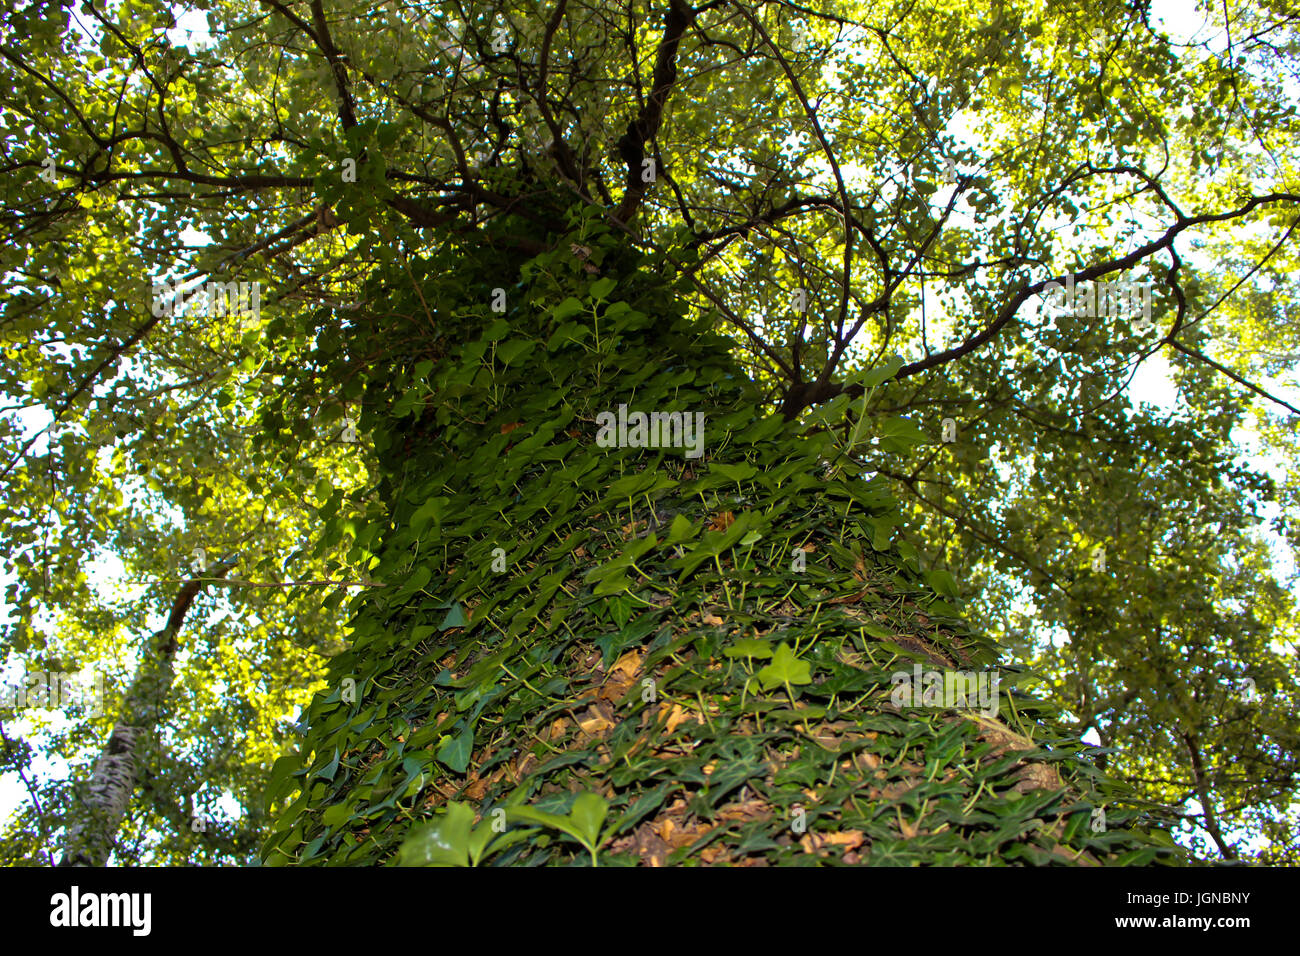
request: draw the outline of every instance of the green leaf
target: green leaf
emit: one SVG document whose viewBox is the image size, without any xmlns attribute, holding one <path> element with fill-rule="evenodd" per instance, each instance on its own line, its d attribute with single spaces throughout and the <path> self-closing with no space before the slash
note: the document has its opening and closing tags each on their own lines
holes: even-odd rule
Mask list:
<svg viewBox="0 0 1300 956">
<path fill-rule="evenodd" d="M 575 828 L 582 836 L 582 842 L 589 848 L 596 847 L 599 843 L 601 828 L 608 813 L 608 803 L 596 793 L 584 792 L 577 797 L 571 809 L 570 816 L 574 823 Z"/>
<path fill-rule="evenodd" d="M 571 296 L 561 301 L 552 311 L 553 318 L 557 321 L 563 321 L 571 317 L 584 311 L 585 307 L 581 300 L 575 297 Z"/>
<path fill-rule="evenodd" d="M 336 804 L 327 808 L 322 815 L 322 822 L 331 827 L 335 827 L 349 819 L 352 814 L 352 809 L 345 804 Z"/>
<path fill-rule="evenodd" d="M 959 596 L 958 587 L 951 573 L 945 570 L 932 570 L 925 574 L 926 581 L 935 591 L 946 597 L 955 598 Z"/>
<path fill-rule="evenodd" d="M 432 521 L 436 525 L 441 524 L 443 510 L 450 500 L 447 496 L 435 496 L 428 499 L 419 507 L 411 519 L 411 531 L 413 535 L 419 538 L 424 528 Z"/>
<path fill-rule="evenodd" d="M 566 345 L 572 343 L 580 343 L 582 339 L 591 335 L 591 329 L 586 325 L 574 322 L 562 324 L 550 337 L 546 346 L 548 351 L 555 351 L 558 345 Z"/>
<path fill-rule="evenodd" d="M 719 473 L 731 481 L 738 483 L 748 480 L 756 476 L 758 472 L 755 467 L 747 463 L 734 464 L 734 465 L 717 462 L 712 462 L 709 467 L 710 471 Z"/>
<path fill-rule="evenodd" d="M 431 821 L 413 827 L 399 849 L 398 866 L 468 866 L 470 841 L 474 812 L 464 804 L 452 802 L 447 804 L 446 810 Z"/>
<path fill-rule="evenodd" d="M 494 342 L 503 339 L 513 330 L 511 325 L 506 319 L 498 318 L 491 323 L 485 331 L 482 339 L 487 342 Z"/>
<path fill-rule="evenodd" d="M 445 738 L 436 755 L 437 759 L 458 774 L 463 774 L 466 770 L 472 753 L 474 736 L 472 728 L 467 727 L 455 736 Z"/>
<path fill-rule="evenodd" d="M 758 671 L 756 675 L 765 691 L 785 685 L 805 685 L 811 683 L 810 667 L 807 662 L 796 657 L 793 650 L 783 641 L 777 648 L 770 664 Z"/>
<path fill-rule="evenodd" d="M 301 758 L 297 753 L 278 758 L 273 767 L 265 789 L 263 799 L 264 807 L 269 814 L 272 805 L 283 793 L 293 771 L 301 765 Z"/>
<path fill-rule="evenodd" d="M 927 436 L 914 423 L 907 419 L 895 417 L 887 419 L 880 425 L 881 446 L 887 450 L 905 452 L 918 445 L 927 441 Z"/>
<path fill-rule="evenodd" d="M 724 655 L 733 658 L 743 657 L 752 658 L 771 658 L 773 654 L 770 644 L 765 641 L 753 638 L 745 638 L 734 643 L 724 650 Z"/>
<path fill-rule="evenodd" d="M 670 525 L 668 536 L 664 543 L 667 546 L 673 545 L 693 537 L 699 532 L 695 523 L 682 514 L 677 514 Z"/>
<path fill-rule="evenodd" d="M 439 627 L 440 631 L 458 627 L 465 627 L 469 623 L 465 615 L 461 603 L 454 603 L 448 611 Z"/>
<path fill-rule="evenodd" d="M 579 843 L 583 843 L 583 835 L 571 821 L 566 817 L 538 810 L 531 807 L 522 806 L 506 808 L 507 819 L 534 823 L 558 830 L 570 836 Z"/>
<path fill-rule="evenodd" d="M 340 751 L 335 747 L 332 759 L 318 772 L 316 776 L 321 779 L 328 781 L 332 781 L 337 771 L 340 758 Z"/>
<path fill-rule="evenodd" d="M 591 284 L 589 292 L 592 297 L 598 300 L 604 300 L 617 285 L 616 280 L 610 277 L 602 277 Z"/>
<path fill-rule="evenodd" d="M 529 353 L 537 346 L 535 341 L 527 339 L 515 339 L 507 342 L 498 347 L 496 355 L 503 364 L 508 366 L 512 364 L 524 355 Z"/>
<path fill-rule="evenodd" d="M 426 564 L 422 564 L 414 570 L 397 593 L 396 599 L 401 600 L 423 589 L 429 582 L 432 576 L 432 568 Z"/>
<path fill-rule="evenodd" d="M 880 385 L 894 376 L 902 367 L 904 363 L 901 357 L 895 355 L 889 357 L 881 364 L 856 376 L 856 381 L 869 388 Z"/>
</svg>

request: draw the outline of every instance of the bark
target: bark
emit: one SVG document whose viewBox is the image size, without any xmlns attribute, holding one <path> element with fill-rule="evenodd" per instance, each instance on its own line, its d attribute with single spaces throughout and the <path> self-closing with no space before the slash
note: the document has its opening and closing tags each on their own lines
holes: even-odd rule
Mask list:
<svg viewBox="0 0 1300 956">
<path fill-rule="evenodd" d="M 1194 776 L 1194 785 L 1202 807 L 1203 815 L 1202 824 L 1215 843 L 1225 860 L 1237 859 L 1234 847 L 1225 840 L 1216 816 L 1209 777 L 1206 772 L 1196 735 L 1184 732 L 1182 736 L 1188 749 L 1192 764 Z"/>
<path fill-rule="evenodd" d="M 223 578 L 237 561 L 232 555 L 183 585 L 174 601 L 166 626 L 151 637 L 131 685 L 124 698 L 121 713 L 82 793 L 75 798 L 67 820 L 63 857 L 59 866 L 105 866 L 114 847 L 116 836 L 134 794 L 145 742 L 154 737 L 164 702 L 172 684 L 179 632 L 190 605 L 209 580 Z"/>
</svg>

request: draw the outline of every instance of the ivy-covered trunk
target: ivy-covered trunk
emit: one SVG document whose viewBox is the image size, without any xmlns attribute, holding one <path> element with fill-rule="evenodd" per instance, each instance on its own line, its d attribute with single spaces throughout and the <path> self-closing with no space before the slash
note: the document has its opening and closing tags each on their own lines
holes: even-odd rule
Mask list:
<svg viewBox="0 0 1300 956">
<path fill-rule="evenodd" d="M 894 864 L 1151 862 L 1173 844 L 1106 784 L 1036 701 L 1018 693 L 992 642 L 966 629 L 940 575 L 926 574 L 895 534 L 896 508 L 883 481 L 836 451 L 833 429 L 808 430 L 767 411 L 722 337 L 687 316 L 683 289 L 670 280 L 689 253 L 640 258 L 589 222 L 531 261 L 465 246 L 410 265 L 415 288 L 390 295 L 384 313 L 409 317 L 409 324 L 369 329 L 408 346 L 368 385 L 361 424 L 381 462 L 383 511 L 357 532 L 353 558 L 376 557 L 370 576 L 388 585 L 357 597 L 350 648 L 332 661 L 328 687 L 310 706 L 301 754 L 278 763 L 267 797 L 282 807 L 263 854 L 269 864 Z"/>
</svg>

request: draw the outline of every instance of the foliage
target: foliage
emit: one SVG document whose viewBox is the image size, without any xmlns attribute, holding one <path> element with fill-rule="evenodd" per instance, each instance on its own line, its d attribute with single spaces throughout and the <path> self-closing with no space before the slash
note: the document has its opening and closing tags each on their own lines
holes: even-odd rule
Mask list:
<svg viewBox="0 0 1300 956">
<path fill-rule="evenodd" d="M 331 764 L 292 723 L 334 655 L 333 682 L 367 646 L 401 554 L 494 503 L 457 496 L 541 480 L 511 458 L 580 440 L 538 429 L 571 407 L 570 430 L 601 403 L 670 387 L 657 341 L 636 345 L 635 310 L 659 332 L 684 315 L 672 401 L 694 391 L 744 436 L 774 413 L 791 429 L 709 450 L 708 463 L 591 452 L 592 460 L 679 484 L 630 493 L 635 514 L 615 519 L 601 463 L 575 478 L 569 508 L 599 509 L 564 533 L 609 572 L 558 582 L 548 601 L 591 591 L 573 641 L 537 666 L 575 681 L 568 656 L 650 614 L 627 593 L 682 577 L 697 605 L 659 609 L 637 672 L 684 681 L 675 732 L 759 718 L 743 708 L 839 707 L 816 695 L 850 654 L 878 678 L 894 663 L 828 605 L 789 632 L 744 619 L 752 595 L 818 604 L 772 561 L 791 527 L 818 529 L 801 587 L 838 594 L 841 574 L 885 575 L 905 601 L 959 604 L 972 632 L 999 640 L 1018 667 L 1016 682 L 1060 708 L 1059 727 L 1019 698 L 1061 754 L 1089 730 L 1105 745 L 1087 756 L 1151 801 L 1180 808 L 1196 856 L 1296 862 L 1295 604 L 1286 570 L 1298 528 L 1294 385 L 1295 27 L 1283 3 L 1199 3 L 1215 38 L 1186 44 L 1149 3 L 785 3 L 565 0 L 546 5 L 412 0 L 203 0 L 185 12 L 122 0 L 27 4 L 0 17 L 0 221 L 6 294 L 0 305 L 0 552 L 5 556 L 3 647 L 9 672 L 98 670 L 111 690 L 106 713 L 3 711 L 2 771 L 26 798 L 0 841 L 4 862 L 37 862 L 54 844 L 73 794 L 197 548 L 242 554 L 238 573 L 196 603 L 177 660 L 178 680 L 116 862 L 251 862 L 268 834 L 265 799 L 304 758 Z M 489 632 L 469 598 L 542 613 L 544 545 L 509 547 L 515 591 L 409 557 L 411 594 L 446 607 L 408 611 L 461 658 Z M 1152 329 L 1106 315 L 1047 315 L 1041 292 L 1070 273 L 1081 284 L 1126 278 L 1152 284 Z M 157 314 L 155 282 L 260 282 L 258 315 Z M 519 428 L 475 438 L 506 456 L 488 470 L 470 438 L 426 417 L 455 399 Z M 597 362 L 529 421 L 523 381 L 558 389 L 542 359 Z M 520 500 L 441 546 L 475 543 L 477 568 L 488 528 L 547 526 Z M 1178 395 L 1173 409 L 1137 405 L 1127 385 L 1165 359 Z M 493 741 L 452 723 L 434 741 L 440 776 Z M 738 618 L 678 649 L 676 633 L 735 605 Z M 772 749 L 792 748 L 805 719 L 777 727 L 763 714 Z M 334 858 L 344 821 L 333 818 L 310 859 Z M 884 768 L 895 768 L 901 723 L 878 732 Z M 621 529 L 650 517 L 646 495 L 672 510 L 664 527 Z M 546 828 L 490 857 L 537 855 Z M 674 657 L 721 664 L 703 677 L 672 672 Z M 589 781 L 617 822 L 625 811 L 606 781 Z M 512 306 L 505 330 L 485 294 L 501 286 Z M 575 252 L 564 211 L 584 208 Z M 689 376 L 715 367 L 737 391 Z M 362 443 L 343 437 L 363 406 Z M 405 787 L 432 785 L 425 763 Z M 872 830 L 877 849 L 903 831 Z"/>
<path fill-rule="evenodd" d="M 895 505 L 882 484 L 835 450 L 830 429 L 812 432 L 764 414 L 721 339 L 684 317 L 663 258 L 634 263 L 590 219 L 548 253 L 526 261 L 512 283 L 491 250 L 449 248 L 410 267 L 441 337 L 437 360 L 385 370 L 366 390 L 364 419 L 381 462 L 376 509 L 346 542 L 388 587 L 354 600 L 351 647 L 331 661 L 330 692 L 312 703 L 302 760 L 285 760 L 270 798 L 285 804 L 265 851 L 272 864 L 410 862 L 466 864 L 490 854 L 494 866 L 598 860 L 606 862 L 798 863 L 825 860 L 874 863 L 1143 862 L 1168 856 L 1172 843 L 1149 828 L 1052 723 L 1042 703 L 1012 691 L 997 718 L 955 708 L 896 708 L 889 699 L 891 673 L 913 666 L 989 669 L 998 660 L 994 646 L 970 632 L 889 532 Z M 696 460 L 684 449 L 602 448 L 596 442 L 598 413 L 620 407 L 705 414 L 706 452 Z M 575 244 L 607 251 L 594 282 L 568 250 Z M 504 316 L 487 312 L 495 282 L 510 289 Z M 1109 829 L 1081 826 L 1104 802 Z M 375 331 L 401 341 L 402 324 Z M 499 808 L 510 828 L 488 826 Z"/>
</svg>

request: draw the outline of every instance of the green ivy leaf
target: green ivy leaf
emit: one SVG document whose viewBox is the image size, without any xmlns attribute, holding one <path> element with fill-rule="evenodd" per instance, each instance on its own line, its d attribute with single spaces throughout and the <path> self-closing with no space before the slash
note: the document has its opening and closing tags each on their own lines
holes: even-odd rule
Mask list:
<svg viewBox="0 0 1300 956">
<path fill-rule="evenodd" d="M 469 623 L 465 615 L 461 604 L 455 603 L 450 608 L 444 618 L 440 626 L 440 630 L 446 630 L 458 627 L 465 627 Z"/>
<path fill-rule="evenodd" d="M 798 658 L 787 644 L 783 642 L 777 647 L 770 664 L 758 671 L 756 675 L 765 691 L 785 685 L 805 685 L 811 683 L 810 665 L 805 661 Z"/>
<path fill-rule="evenodd" d="M 452 802 L 433 820 L 413 827 L 399 849 L 398 866 L 468 866 L 470 842 L 474 812 L 462 803 Z"/>
<path fill-rule="evenodd" d="M 733 658 L 743 657 L 752 658 L 771 658 L 773 653 L 769 643 L 755 638 L 746 638 L 732 644 L 724 650 L 724 655 Z"/>
<path fill-rule="evenodd" d="M 598 845 L 602 825 L 608 813 L 608 803 L 596 793 L 584 792 L 577 797 L 570 812 L 570 816 L 585 845 L 589 848 Z"/>
<path fill-rule="evenodd" d="M 462 732 L 453 737 L 446 738 L 437 752 L 437 759 L 458 774 L 462 774 L 466 771 L 472 751 L 474 737 L 472 728 L 466 727 Z"/>
</svg>

